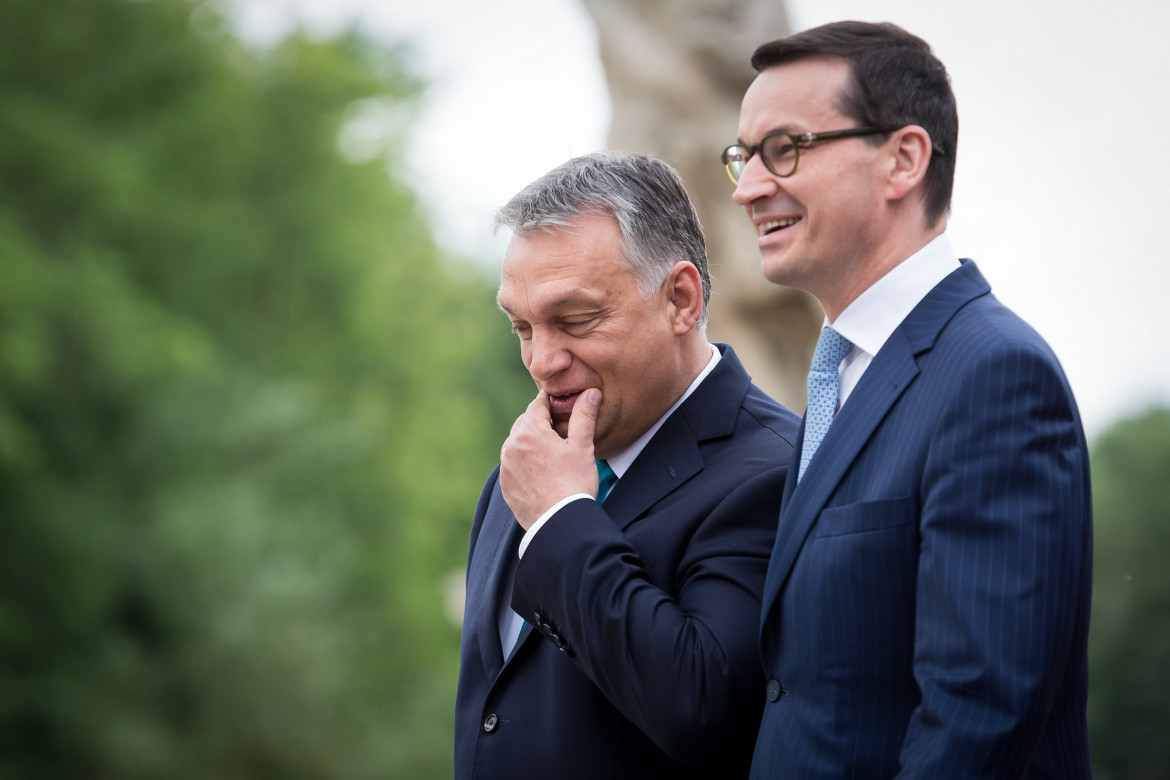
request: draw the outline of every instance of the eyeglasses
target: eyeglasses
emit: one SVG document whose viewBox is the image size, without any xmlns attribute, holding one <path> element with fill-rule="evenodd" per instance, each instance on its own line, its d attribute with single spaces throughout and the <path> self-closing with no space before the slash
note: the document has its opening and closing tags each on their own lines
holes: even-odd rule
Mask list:
<svg viewBox="0 0 1170 780">
<path fill-rule="evenodd" d="M 775 176 L 783 178 L 791 176 L 796 172 L 801 147 L 819 141 L 871 135 L 891 132 L 898 128 L 884 128 L 861 126 L 842 130 L 795 135 L 781 131 L 769 133 L 756 145 L 732 144 L 722 151 L 721 159 L 728 176 L 733 184 L 737 184 L 746 165 L 752 157 L 761 152 L 765 167 Z"/>
</svg>

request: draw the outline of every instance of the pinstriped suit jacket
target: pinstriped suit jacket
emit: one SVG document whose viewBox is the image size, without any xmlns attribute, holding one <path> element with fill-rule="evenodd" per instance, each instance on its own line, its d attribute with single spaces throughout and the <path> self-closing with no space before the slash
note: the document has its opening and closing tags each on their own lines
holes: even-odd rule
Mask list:
<svg viewBox="0 0 1170 780">
<path fill-rule="evenodd" d="M 752 767 L 752 778 L 1090 778 L 1086 720 L 1087 642 L 1091 577 L 1091 508 L 1087 446 L 1070 388 L 1053 353 L 1034 331 L 996 300 L 974 263 L 966 260 L 919 304 L 884 345 L 841 410 L 798 487 L 794 470 L 787 476 L 778 534 L 765 584 L 760 646 L 766 674 L 781 693 L 766 705 Z"/>
</svg>

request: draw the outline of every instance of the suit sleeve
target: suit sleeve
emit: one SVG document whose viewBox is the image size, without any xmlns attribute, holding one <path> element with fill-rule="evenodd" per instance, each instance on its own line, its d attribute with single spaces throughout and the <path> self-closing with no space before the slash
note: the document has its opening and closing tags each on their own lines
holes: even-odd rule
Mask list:
<svg viewBox="0 0 1170 780">
<path fill-rule="evenodd" d="M 1078 637 L 1083 638 L 1090 573 L 1091 519 L 1087 449 L 1071 395 L 1054 358 L 1037 348 L 1005 347 L 975 364 L 960 384 L 960 391 L 938 420 L 923 473 L 913 672 L 922 696 L 905 735 L 898 778 L 1000 778 L 1024 776 L 1031 761 Z"/>
<path fill-rule="evenodd" d="M 709 760 L 731 740 L 740 745 L 745 731 L 754 739 L 762 697 L 763 676 L 758 654 L 760 594 L 774 537 L 786 467 L 776 467 L 746 478 L 727 494 L 715 498 L 714 508 L 695 524 L 678 517 L 690 536 L 674 542 L 684 546 L 670 591 L 654 583 L 637 551 L 596 501 L 572 502 L 551 518 L 527 550 L 516 574 L 513 608 L 563 645 L 566 656 L 616 707 L 666 753 L 681 762 Z"/>
</svg>

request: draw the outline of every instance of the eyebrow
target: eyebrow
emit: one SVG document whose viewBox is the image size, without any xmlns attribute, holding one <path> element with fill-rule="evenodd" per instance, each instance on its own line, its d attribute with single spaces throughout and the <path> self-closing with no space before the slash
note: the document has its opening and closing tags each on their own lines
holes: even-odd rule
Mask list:
<svg viewBox="0 0 1170 780">
<path fill-rule="evenodd" d="M 567 292 L 546 303 L 542 304 L 540 308 L 547 311 L 554 311 L 570 305 L 581 306 L 589 308 L 602 308 L 605 304 L 604 298 L 596 298 L 592 296 L 582 295 L 580 289 Z M 503 302 L 497 293 L 496 304 L 503 312 L 511 317 L 520 317 L 516 313 L 510 310 Z"/>
<path fill-rule="evenodd" d="M 761 140 L 765 137 L 772 134 L 781 132 L 796 136 L 797 136 L 809 131 L 800 130 L 787 126 L 777 126 L 768 130 L 761 135 Z M 737 137 L 737 144 L 745 146 L 750 146 L 741 137 Z"/>
</svg>

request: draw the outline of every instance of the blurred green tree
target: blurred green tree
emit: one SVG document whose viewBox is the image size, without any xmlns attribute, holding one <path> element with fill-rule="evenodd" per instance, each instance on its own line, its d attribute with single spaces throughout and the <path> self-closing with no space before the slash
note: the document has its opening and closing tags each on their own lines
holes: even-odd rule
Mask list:
<svg viewBox="0 0 1170 780">
<path fill-rule="evenodd" d="M 1166 560 L 1170 545 L 1170 409 L 1157 408 L 1116 424 L 1095 443 L 1092 454 L 1095 522 L 1095 570 L 1090 652 L 1090 685 L 1089 716 L 1096 776 L 1104 780 L 1165 780 L 1170 777 L 1170 703 L 1164 693 L 1170 682 L 1170 568 Z"/>
<path fill-rule="evenodd" d="M 509 423 L 531 394 L 503 320 L 493 307 L 494 284 L 475 268 L 443 262 L 399 165 L 401 138 L 422 85 L 406 70 L 404 54 L 349 36 L 317 43 L 297 34 L 269 52 L 242 47 L 214 8 L 189 0 L 7 0 L 0 25 L 0 777 L 189 778 L 448 777 L 458 631 L 443 614 L 443 576 L 464 564 L 469 514 Z M 383 135 L 359 132 L 379 116 Z"/>
</svg>

